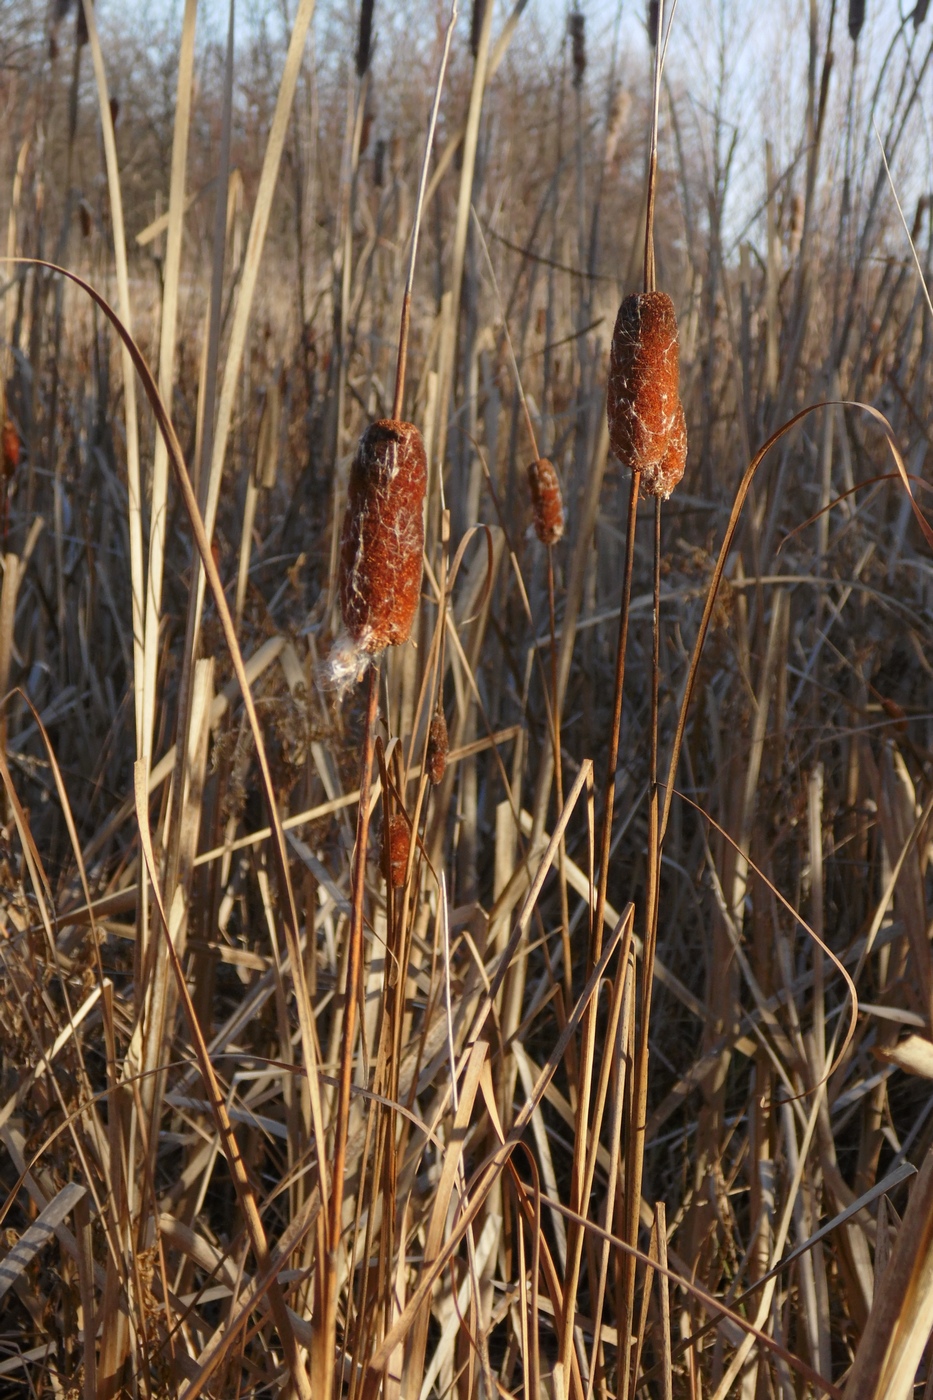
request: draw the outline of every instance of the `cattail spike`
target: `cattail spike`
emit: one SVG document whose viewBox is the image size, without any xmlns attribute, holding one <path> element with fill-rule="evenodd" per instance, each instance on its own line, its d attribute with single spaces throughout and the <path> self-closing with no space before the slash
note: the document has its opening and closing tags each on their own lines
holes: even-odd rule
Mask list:
<svg viewBox="0 0 933 1400">
<path fill-rule="evenodd" d="M 433 786 L 438 786 L 443 779 L 446 768 L 449 745 L 448 731 L 444 711 L 439 706 L 430 724 L 426 762 L 426 769 L 429 780 Z"/>
<path fill-rule="evenodd" d="M 912 17 L 915 30 L 922 24 L 926 17 L 929 7 L 930 0 L 917 0 Z"/>
<path fill-rule="evenodd" d="M 865 0 L 849 0 L 848 21 L 849 34 L 854 43 L 858 39 L 864 23 L 866 7 Z"/>
<path fill-rule="evenodd" d="M 356 69 L 358 77 L 362 78 L 369 68 L 372 52 L 372 31 L 374 7 L 374 0 L 362 0 L 360 14 L 360 18 L 356 56 Z"/>
<path fill-rule="evenodd" d="M 0 474 L 9 479 L 14 476 L 19 465 L 21 452 L 21 442 L 16 428 L 11 419 L 6 417 L 0 435 Z"/>
<path fill-rule="evenodd" d="M 575 10 L 568 16 L 568 27 L 571 39 L 572 51 L 573 79 L 574 86 L 578 89 L 582 86 L 587 64 L 585 37 L 585 18 L 582 12 Z"/>
<path fill-rule="evenodd" d="M 673 303 L 665 292 L 648 292 L 627 296 L 621 304 L 613 335 L 608 383 L 607 410 L 611 448 L 622 463 L 641 473 L 642 486 L 647 494 L 666 497 L 682 474 L 686 451 L 686 435 L 679 395 L 678 331 Z"/>
<path fill-rule="evenodd" d="M 399 889 L 404 886 L 410 850 L 410 832 L 407 818 L 401 813 L 396 813 L 389 818 L 384 832 L 389 879 L 393 889 Z"/>
<path fill-rule="evenodd" d="M 479 43 L 487 0 L 473 0 L 471 15 L 470 48 L 473 59 L 477 58 Z"/>
<path fill-rule="evenodd" d="M 339 587 L 344 630 L 331 652 L 328 668 L 331 681 L 341 690 L 364 673 L 371 657 L 390 645 L 399 645 L 408 640 L 420 597 L 424 535 L 422 510 L 427 478 L 425 447 L 415 425 L 395 420 L 378 420 L 362 435 L 350 472 L 347 504 L 341 536 Z"/>
<path fill-rule="evenodd" d="M 528 466 L 528 477 L 532 501 L 534 529 L 538 539 L 545 545 L 553 545 L 562 538 L 564 531 L 564 511 L 560 482 L 553 464 L 547 458 L 539 458 Z"/>
<path fill-rule="evenodd" d="M 660 18 L 659 0 L 649 0 L 647 24 L 649 42 L 653 48 L 657 46 L 659 40 Z"/>
</svg>

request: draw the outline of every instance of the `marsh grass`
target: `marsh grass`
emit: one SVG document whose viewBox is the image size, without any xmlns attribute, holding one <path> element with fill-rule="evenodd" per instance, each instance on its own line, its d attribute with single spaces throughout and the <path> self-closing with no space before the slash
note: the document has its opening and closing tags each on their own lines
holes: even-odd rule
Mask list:
<svg viewBox="0 0 933 1400">
<path fill-rule="evenodd" d="M 799 149 L 784 169 L 769 145 L 760 224 L 725 246 L 730 154 L 714 121 L 715 162 L 704 171 L 691 95 L 661 69 L 669 7 L 647 7 L 654 79 L 607 60 L 579 9 L 545 74 L 521 52 L 531 13 L 478 5 L 452 50 L 432 167 L 417 171 L 443 27 L 397 65 L 388 16 L 366 4 L 338 75 L 306 41 L 314 4 L 301 0 L 281 47 L 199 49 L 196 0 L 187 0 L 170 74 L 176 119 L 163 133 L 167 206 L 141 207 L 133 141 L 149 140 L 143 92 L 111 103 L 121 35 L 62 19 L 16 72 L 4 279 L 0 793 L 0 1391 L 73 1397 L 314 1395 L 595 1397 L 931 1395 L 933 991 L 930 909 L 933 593 L 925 468 L 933 358 L 930 202 L 901 227 L 874 127 L 896 178 L 931 52 L 922 6 L 895 31 L 872 92 L 851 80 L 837 131 L 830 46 L 848 43 L 841 15 L 813 8 Z M 368 422 L 403 410 L 427 450 L 424 576 L 413 632 L 339 702 L 322 678 L 340 622 L 339 536 L 354 445 Z M 685 477 L 661 512 L 610 456 L 605 410 L 609 339 L 626 278 L 669 291 L 677 311 L 689 450 Z M 563 536 L 536 535 L 526 476 L 529 444 L 563 488 Z M 244 138 L 237 73 L 248 65 L 263 137 Z M 412 222 L 425 211 L 416 278 Z"/>
</svg>

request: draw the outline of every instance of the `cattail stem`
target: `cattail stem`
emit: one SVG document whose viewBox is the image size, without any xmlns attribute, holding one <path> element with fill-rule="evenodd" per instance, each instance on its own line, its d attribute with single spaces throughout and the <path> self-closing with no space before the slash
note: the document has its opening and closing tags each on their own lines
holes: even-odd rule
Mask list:
<svg viewBox="0 0 933 1400">
<path fill-rule="evenodd" d="M 626 546 L 614 685 L 613 715 L 609 741 L 609 753 L 599 860 L 597 897 L 589 964 L 590 969 L 598 960 L 601 953 L 613 819 L 616 770 L 618 762 L 623 705 L 624 678 L 629 624 L 637 510 L 641 473 L 633 469 L 631 480 Z"/>
<path fill-rule="evenodd" d="M 664 6 L 663 0 L 659 0 L 657 21 L 659 41 L 655 47 L 655 65 L 653 95 L 651 132 L 648 172 L 644 267 L 644 288 L 646 292 L 654 291 L 656 286 L 654 240 L 654 219 L 656 195 L 659 111 L 663 49 L 659 39 L 663 31 Z"/>
<path fill-rule="evenodd" d="M 558 669 L 556 633 L 555 589 L 552 545 L 547 545 L 548 605 L 549 609 L 551 705 L 552 737 L 555 769 L 555 787 L 557 811 L 562 812 L 564 804 L 560 727 Z M 562 838 L 558 851 L 558 864 L 561 916 L 561 932 L 564 966 L 564 986 L 568 1009 L 573 1005 L 572 990 L 572 957 L 569 933 L 569 910 L 565 864 L 565 844 Z"/>
<path fill-rule="evenodd" d="M 368 673 L 367 706 L 360 778 L 360 790 L 352 880 L 352 895 L 340 1055 L 328 1238 L 330 1256 L 325 1325 L 326 1354 L 332 1357 L 335 1351 L 337 1254 L 340 1240 L 354 1046 L 363 939 L 363 904 L 369 824 L 369 812 L 374 750 L 374 733 L 378 707 L 379 683 L 379 665 L 375 660 Z"/>
<path fill-rule="evenodd" d="M 642 995 L 641 1018 L 634 1065 L 634 1089 L 630 1119 L 628 1154 L 625 1240 L 637 1246 L 645 1145 L 650 1019 L 657 935 L 660 863 L 658 768 L 659 677 L 660 663 L 660 625 L 661 499 L 655 498 L 653 605 L 653 630 L 651 690 L 649 804 L 645 922 L 642 967 Z M 636 1275 L 634 1255 L 626 1255 L 623 1266 L 626 1319 L 633 1318 Z M 638 1378 L 632 1375 L 633 1392 Z M 631 1335 L 630 1322 L 625 1330 Z"/>
<path fill-rule="evenodd" d="M 445 35 L 443 51 L 430 115 L 420 176 L 413 224 L 409 262 L 401 313 L 398 345 L 396 375 L 392 417 L 397 420 L 401 418 L 407 358 L 411 303 L 419 235 L 427 184 L 428 172 L 440 101 L 453 33 L 457 17 L 457 4 L 454 0 Z"/>
</svg>

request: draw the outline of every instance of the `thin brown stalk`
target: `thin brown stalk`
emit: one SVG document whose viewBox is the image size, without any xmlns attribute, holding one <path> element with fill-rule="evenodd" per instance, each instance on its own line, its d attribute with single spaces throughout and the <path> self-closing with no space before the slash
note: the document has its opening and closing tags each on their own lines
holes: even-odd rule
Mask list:
<svg viewBox="0 0 933 1400">
<path fill-rule="evenodd" d="M 396 373 L 392 417 L 398 421 L 401 417 L 403 403 L 412 297 L 418 242 L 437 118 L 453 33 L 457 17 L 457 4 L 454 0 L 445 33 L 443 50 L 430 114 L 419 181 L 413 225 L 408 269 L 403 297 L 398 343 Z"/>
<path fill-rule="evenodd" d="M 334 1386 L 333 1367 L 336 1345 L 336 1308 L 337 1260 L 341 1231 L 353 1060 L 363 941 L 363 909 L 375 732 L 379 692 L 379 665 L 375 662 L 369 669 L 367 681 L 367 705 L 362 756 L 356 838 L 352 874 L 352 896 L 345 983 L 332 1166 L 332 1187 L 329 1205 L 328 1258 L 325 1266 L 322 1359 L 328 1371 L 321 1377 L 323 1395 L 329 1395 Z"/>
</svg>

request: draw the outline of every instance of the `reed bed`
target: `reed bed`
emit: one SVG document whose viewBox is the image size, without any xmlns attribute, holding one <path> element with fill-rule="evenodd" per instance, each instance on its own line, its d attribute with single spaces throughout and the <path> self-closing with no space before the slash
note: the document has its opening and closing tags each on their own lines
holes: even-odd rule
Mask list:
<svg viewBox="0 0 933 1400">
<path fill-rule="evenodd" d="M 933 40 L 925 7 L 813 4 L 795 41 L 794 137 L 778 129 L 738 175 L 726 51 L 713 92 L 690 87 L 699 8 L 646 5 L 639 37 L 575 5 L 553 24 L 523 2 L 413 20 L 367 0 L 353 22 L 301 0 L 268 26 L 209 33 L 193 0 L 147 40 L 84 1 L 20 8 L 0 38 L 6 123 L 0 178 L 7 256 L 0 288 L 0 1394 L 81 1397 L 613 1397 L 901 1399 L 933 1395 L 933 887 L 933 543 L 926 472 L 933 370 L 933 212 L 918 161 Z"/>
</svg>

